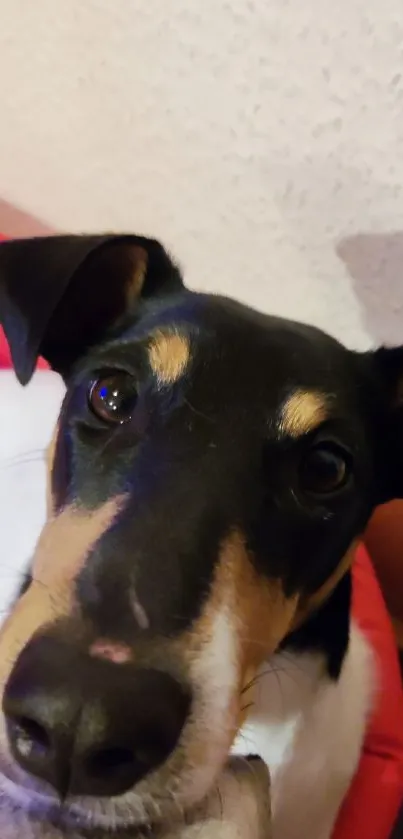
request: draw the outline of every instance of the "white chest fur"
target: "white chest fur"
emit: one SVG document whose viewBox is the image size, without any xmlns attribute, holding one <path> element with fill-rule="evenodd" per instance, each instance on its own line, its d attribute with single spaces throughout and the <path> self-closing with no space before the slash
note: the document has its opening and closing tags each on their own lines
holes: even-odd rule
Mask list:
<svg viewBox="0 0 403 839">
<path fill-rule="evenodd" d="M 329 839 L 341 804 L 357 769 L 369 714 L 372 706 L 376 682 L 376 666 L 372 649 L 357 626 L 352 624 L 349 647 L 339 680 L 331 682 L 325 673 L 323 659 L 320 655 L 281 653 L 262 667 L 253 691 L 252 704 L 247 720 L 234 745 L 234 754 L 259 754 L 271 769 L 272 785 L 273 839 Z"/>
</svg>

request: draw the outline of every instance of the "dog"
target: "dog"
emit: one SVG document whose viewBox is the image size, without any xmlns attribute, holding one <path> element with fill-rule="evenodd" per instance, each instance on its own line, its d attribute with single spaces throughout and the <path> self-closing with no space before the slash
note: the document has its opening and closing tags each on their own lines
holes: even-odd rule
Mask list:
<svg viewBox="0 0 403 839">
<path fill-rule="evenodd" d="M 70 836 L 98 837 L 158 828 L 199 805 L 214 789 L 229 756 L 259 755 L 271 772 L 273 839 L 329 839 L 357 767 L 377 687 L 377 663 L 369 643 L 351 618 L 351 567 L 356 546 L 376 505 L 402 495 L 402 453 L 403 347 L 362 353 L 351 351 L 317 328 L 262 314 L 227 298 L 187 290 L 178 266 L 158 241 L 135 235 L 74 235 L 5 243 L 0 246 L 0 318 L 10 346 L 15 372 L 22 386 L 30 380 L 40 354 L 66 381 L 66 394 L 47 457 L 48 516 L 21 589 L 0 632 L 0 834 L 5 839 Z M 244 824 L 240 833 L 246 839 L 257 835 Z"/>
</svg>

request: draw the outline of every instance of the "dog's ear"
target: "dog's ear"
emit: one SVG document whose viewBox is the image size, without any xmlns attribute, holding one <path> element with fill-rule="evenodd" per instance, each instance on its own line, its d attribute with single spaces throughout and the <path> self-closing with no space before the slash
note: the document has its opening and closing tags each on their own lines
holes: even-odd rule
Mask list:
<svg viewBox="0 0 403 839">
<path fill-rule="evenodd" d="M 366 417 L 370 424 L 372 432 L 375 457 L 376 503 L 380 504 L 403 496 L 403 346 L 395 348 L 382 347 L 374 352 L 365 353 L 361 356 L 367 380 L 364 390 L 366 396 L 364 408 Z"/>
<path fill-rule="evenodd" d="M 42 355 L 52 367 L 66 377 L 75 361 L 92 346 L 102 340 L 111 326 L 127 311 L 135 308 L 140 298 L 180 291 L 183 286 L 180 273 L 158 241 L 132 235 L 75 236 L 70 235 L 3 242 L 0 246 L 0 323 L 3 327 L 8 341 L 16 374 L 22 384 L 26 384 L 32 376 L 38 356 Z"/>
</svg>

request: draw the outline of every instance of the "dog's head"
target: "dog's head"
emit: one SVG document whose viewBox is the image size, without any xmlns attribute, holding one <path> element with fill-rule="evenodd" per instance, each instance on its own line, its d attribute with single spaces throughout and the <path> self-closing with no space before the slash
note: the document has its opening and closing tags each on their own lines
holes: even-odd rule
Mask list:
<svg viewBox="0 0 403 839">
<path fill-rule="evenodd" d="M 0 677 L 2 708 L 1 767 L 22 807 L 52 813 L 64 799 L 63 817 L 80 825 L 111 827 L 146 822 L 203 797 L 221 767 L 242 720 L 242 691 L 262 662 L 284 643 L 324 646 L 330 677 L 338 677 L 348 642 L 348 571 L 355 545 L 375 505 L 401 493 L 402 485 L 401 390 L 403 355 L 399 349 L 355 354 L 315 328 L 259 314 L 229 299 L 186 291 L 178 270 L 159 243 L 136 236 L 70 237 L 1 244 L 0 250 L 0 317 L 9 341 L 17 376 L 26 384 L 41 353 L 64 378 L 68 389 L 48 455 L 48 519 L 37 545 L 27 580 L 0 634 Z M 315 629 L 316 614 L 325 618 L 336 598 L 338 606 L 328 633 Z"/>
</svg>

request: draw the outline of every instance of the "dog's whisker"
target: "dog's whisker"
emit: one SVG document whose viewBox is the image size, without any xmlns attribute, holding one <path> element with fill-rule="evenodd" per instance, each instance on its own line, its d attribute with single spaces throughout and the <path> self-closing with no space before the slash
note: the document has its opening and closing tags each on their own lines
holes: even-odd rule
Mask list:
<svg viewBox="0 0 403 839">
<path fill-rule="evenodd" d="M 252 689 L 254 689 L 260 684 L 263 679 L 271 676 L 275 677 L 281 697 L 284 713 L 285 711 L 285 697 L 283 687 L 280 676 L 282 674 L 289 677 L 295 684 L 298 684 L 297 680 L 288 672 L 286 668 L 281 668 L 270 666 L 263 671 L 259 673 L 247 684 L 240 695 L 243 695 Z M 252 706 L 256 704 L 254 701 L 249 704 Z"/>
<path fill-rule="evenodd" d="M 280 657 L 285 659 L 287 665 L 287 669 L 293 668 L 293 669 L 297 670 L 306 676 L 308 675 L 305 668 L 300 664 L 302 663 L 297 662 L 293 656 L 283 653 L 282 652 Z"/>
<path fill-rule="evenodd" d="M 183 401 L 187 406 L 195 415 L 199 416 L 204 419 L 210 423 L 214 424 L 217 422 L 214 418 L 207 415 L 198 409 L 195 408 L 186 397 L 183 397 Z"/>
<path fill-rule="evenodd" d="M 256 702 L 251 702 L 240 708 L 241 713 L 247 713 L 251 708 L 255 707 Z"/>
<path fill-rule="evenodd" d="M 28 450 L 24 452 L 19 453 L 10 457 L 7 457 L 1 460 L 2 464 L 23 461 L 28 457 L 37 456 L 46 456 L 46 448 L 38 448 L 36 449 Z"/>
<path fill-rule="evenodd" d="M 282 660 L 284 657 L 286 664 L 284 669 L 289 675 L 292 668 L 293 668 L 302 674 L 303 678 L 311 682 L 314 678 L 301 664 L 296 661 L 294 656 L 290 653 L 283 651 L 278 655 L 278 660 Z"/>
<path fill-rule="evenodd" d="M 247 720 L 239 731 L 237 735 L 238 740 L 242 742 L 243 746 L 245 752 L 250 753 L 254 753 L 256 750 L 256 740 L 252 730 Z M 246 760 L 248 759 L 244 756 L 237 753 L 237 758 L 242 758 Z"/>
<path fill-rule="evenodd" d="M 27 466 L 38 463 L 42 463 L 42 460 L 39 458 L 32 458 L 30 459 L 20 460 L 13 463 L 3 464 L 0 465 L 0 471 L 4 473 L 13 469 L 17 469 L 22 466 Z"/>
<path fill-rule="evenodd" d="M 256 675 L 241 691 L 241 696 L 248 692 L 250 690 L 255 687 L 265 678 L 271 675 L 276 675 L 277 680 L 280 681 L 280 674 L 286 676 L 290 679 L 296 684 L 298 684 L 298 680 L 296 676 L 291 673 L 286 667 L 280 667 L 270 666 Z"/>
<path fill-rule="evenodd" d="M 267 675 L 274 672 L 279 673 L 287 673 L 287 669 L 284 667 L 279 667 L 268 663 L 267 669 L 256 674 L 242 689 L 240 693 L 241 697 L 243 695 L 253 688 L 257 682 L 258 682 Z"/>
<path fill-rule="evenodd" d="M 45 465 L 45 450 L 38 450 L 19 455 L 13 457 L 0 460 L 0 471 L 5 472 L 8 470 L 18 468 L 22 466 L 30 465 L 36 463 L 40 463 Z"/>
</svg>

